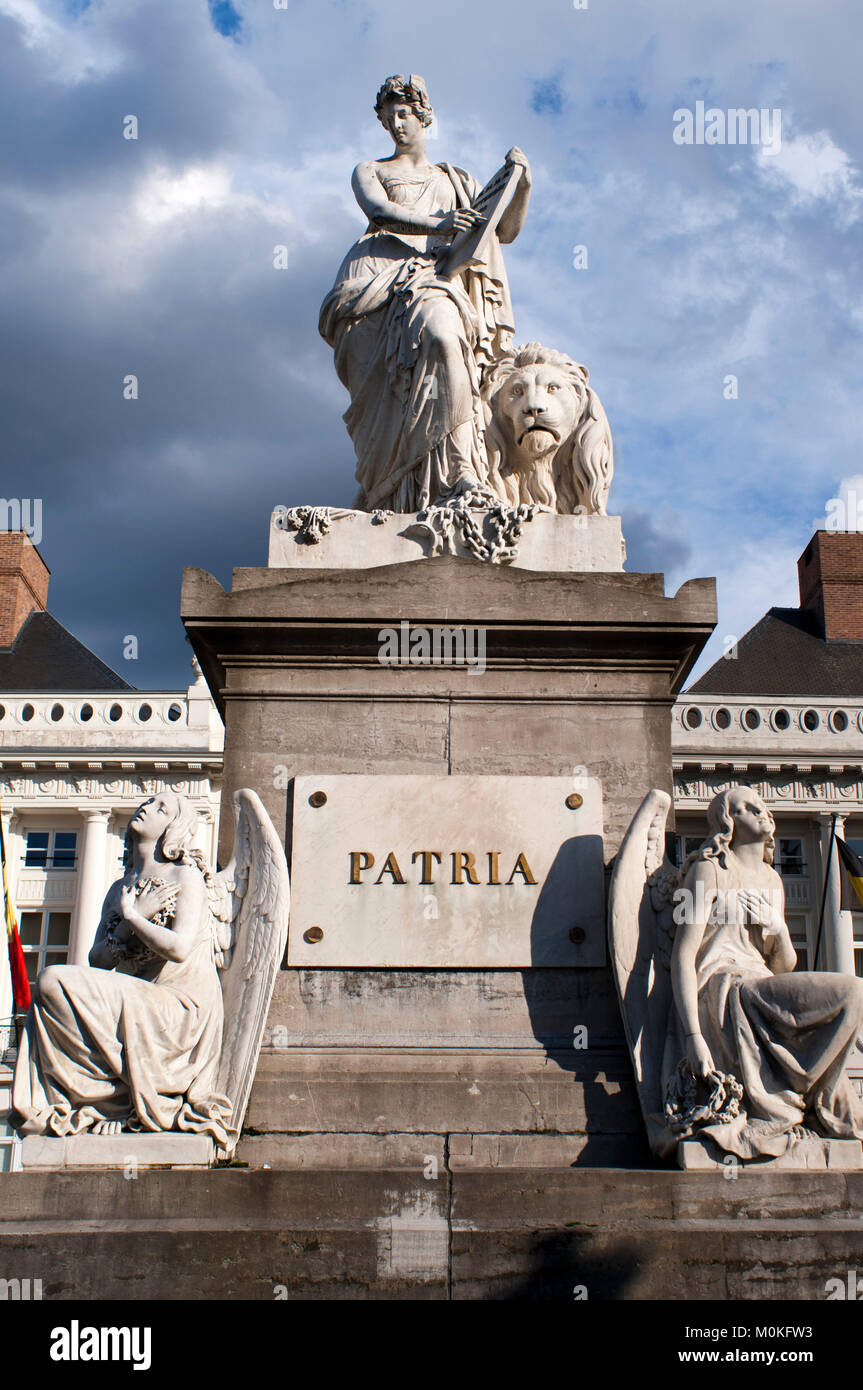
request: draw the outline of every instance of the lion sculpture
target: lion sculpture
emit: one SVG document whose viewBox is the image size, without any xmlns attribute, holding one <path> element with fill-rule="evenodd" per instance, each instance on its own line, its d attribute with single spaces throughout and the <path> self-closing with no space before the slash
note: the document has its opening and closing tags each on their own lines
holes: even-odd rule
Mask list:
<svg viewBox="0 0 863 1390">
<path fill-rule="evenodd" d="M 486 437 L 491 485 L 509 505 L 537 503 L 562 513 L 604 514 L 613 473 L 613 445 L 606 413 L 589 383 L 589 370 L 562 353 L 533 342 L 520 347 L 513 358 L 506 359 L 494 368 L 486 383 L 487 420 Z"/>
</svg>

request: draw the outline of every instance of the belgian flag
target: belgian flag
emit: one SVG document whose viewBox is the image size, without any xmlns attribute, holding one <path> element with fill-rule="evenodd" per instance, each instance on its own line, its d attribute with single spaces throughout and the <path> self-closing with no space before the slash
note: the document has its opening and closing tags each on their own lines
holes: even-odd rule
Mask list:
<svg viewBox="0 0 863 1390">
<path fill-rule="evenodd" d="M 844 866 L 862 908 L 863 906 L 863 861 L 847 844 L 842 838 L 837 836 L 836 843 L 840 863 Z"/>
<path fill-rule="evenodd" d="M 2 824 L 2 817 L 0 817 L 0 872 L 2 872 L 2 886 L 10 968 L 13 991 L 13 1001 L 16 1011 L 26 1011 L 30 1006 L 31 1000 L 29 983 L 27 978 L 25 962 L 20 940 L 15 912 L 9 888 L 7 870 L 7 859 Z"/>
</svg>

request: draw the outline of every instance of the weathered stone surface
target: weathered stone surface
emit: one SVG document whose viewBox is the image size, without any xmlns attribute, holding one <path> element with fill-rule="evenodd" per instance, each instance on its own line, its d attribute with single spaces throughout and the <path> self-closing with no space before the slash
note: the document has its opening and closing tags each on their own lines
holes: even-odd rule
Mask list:
<svg viewBox="0 0 863 1390">
<path fill-rule="evenodd" d="M 453 1171 L 499 1169 L 554 1169 L 578 1166 L 626 1166 L 644 1161 L 646 1145 L 642 1135 L 636 1132 L 631 1135 L 591 1135 L 572 1133 L 502 1134 L 498 1132 L 486 1134 L 471 1133 L 450 1135 L 448 1151 L 449 1165 Z"/>
<path fill-rule="evenodd" d="M 621 1137 L 632 1155 L 632 1140 L 639 1140 L 639 1158 L 646 1158 L 640 1114 L 625 1054 L 609 1053 L 599 1068 L 594 1058 L 577 1060 L 577 1054 L 548 1055 L 538 1049 L 528 1053 L 512 1050 L 437 1053 L 431 1050 L 378 1052 L 324 1048 L 317 1050 L 296 1049 L 288 1055 L 262 1052 L 247 1118 L 248 1129 L 259 1132 L 313 1133 L 324 1132 L 551 1133 Z M 595 1162 L 589 1145 L 580 1161 Z M 611 1161 L 607 1147 L 598 1162 Z"/>
<path fill-rule="evenodd" d="M 42 1277 L 44 1299 L 272 1299 L 280 1297 L 324 1299 L 445 1298 L 448 1272 L 448 1177 L 443 1168 L 437 1180 L 399 1173 L 285 1173 L 218 1169 L 207 1172 L 165 1173 L 144 1170 L 134 1182 L 112 1172 L 0 1175 L 0 1276 Z"/>
<path fill-rule="evenodd" d="M 582 1044 L 581 1061 L 588 1068 L 595 1054 L 617 1051 L 619 1069 L 627 1067 L 614 984 L 606 971 L 533 969 L 527 970 L 379 970 L 297 969 L 279 973 L 263 1042 L 265 1056 L 275 1051 L 289 1061 L 295 1049 L 325 1047 L 446 1051 L 547 1049 L 563 1055 L 574 1051 L 576 1043 Z"/>
<path fill-rule="evenodd" d="M 825 1298 L 825 1281 L 844 1269 L 859 1239 L 861 1212 L 852 1203 L 843 1174 L 822 1174 L 839 1220 L 826 1220 L 822 1215 L 824 1188 L 811 1189 L 812 1174 L 796 1173 L 789 1213 L 776 1217 L 757 1217 L 757 1199 L 769 1198 L 772 1176 L 749 1173 L 736 1184 L 714 1174 L 711 1188 L 699 1187 L 697 1200 L 687 1200 L 702 1174 L 572 1172 L 462 1172 L 453 1176 L 452 1297 L 483 1300 L 664 1299 L 676 1300 L 778 1298 L 807 1300 Z M 699 1213 L 695 1219 L 679 1215 L 682 1209 Z"/>
<path fill-rule="evenodd" d="M 574 1300 L 577 1287 L 591 1299 L 824 1299 L 827 1281 L 858 1267 L 862 1212 L 856 1173 L 750 1172 L 734 1183 L 717 1174 L 665 1171 L 513 1169 L 450 1171 L 441 1164 L 438 1179 L 398 1171 L 146 1171 L 131 1182 L 115 1171 L 0 1174 L 0 1277 L 42 1278 L 45 1300 L 169 1299 L 393 1299 Z M 772 1206 L 778 1185 L 784 1192 L 782 1209 Z"/>
<path fill-rule="evenodd" d="M 296 778 L 293 802 L 292 902 L 287 961 L 289 965 L 381 967 L 598 966 L 606 962 L 601 788 L 591 777 L 318 776 Z"/>
<path fill-rule="evenodd" d="M 250 1167 L 316 1171 L 391 1171 L 435 1175 L 446 1167 L 446 1137 L 439 1134 L 419 1133 L 325 1133 L 246 1135 L 237 1148 L 237 1159 Z"/>
</svg>

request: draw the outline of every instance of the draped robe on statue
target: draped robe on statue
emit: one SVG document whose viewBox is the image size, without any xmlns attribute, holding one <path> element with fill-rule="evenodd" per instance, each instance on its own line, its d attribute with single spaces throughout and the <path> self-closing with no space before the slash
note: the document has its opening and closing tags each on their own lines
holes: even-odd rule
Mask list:
<svg viewBox="0 0 863 1390">
<path fill-rule="evenodd" d="M 351 394 L 351 404 L 344 417 L 358 457 L 359 507 L 418 512 L 452 489 L 485 484 L 487 476 L 480 377 L 482 367 L 497 361 L 511 349 L 513 318 L 501 249 L 495 236 L 485 265 L 465 270 L 451 280 L 437 274 L 436 259 L 450 242 L 431 233 L 379 229 L 373 223 L 348 253 L 321 310 L 319 330 L 334 351 L 338 376 Z M 444 164 L 415 179 L 378 169 L 378 176 L 389 200 L 431 218 L 470 204 L 481 188 L 471 176 Z"/>
<path fill-rule="evenodd" d="M 736 895 L 753 884 L 741 879 L 732 855 L 726 868 L 714 857 L 717 894 L 696 959 L 699 1023 L 717 1069 L 735 1076 L 743 1084 L 742 1114 L 727 1123 L 715 1123 L 700 1129 L 724 1150 L 742 1158 L 779 1156 L 786 1151 L 791 1131 L 801 1125 L 832 1138 L 863 1139 L 863 1109 L 844 1070 L 863 1023 L 863 981 L 853 976 L 819 971 L 773 974 L 756 944 Z M 685 1051 L 677 1022 L 676 1056 Z"/>
<path fill-rule="evenodd" d="M 184 961 L 170 961 L 147 952 L 114 970 L 72 965 L 50 967 L 40 973 L 20 1046 L 13 1087 L 14 1117 L 22 1134 L 65 1136 L 86 1132 L 99 1121 L 131 1121 L 130 1128 L 146 1131 L 180 1130 L 207 1133 L 224 1146 L 231 1103 L 214 1091 L 221 1050 L 223 1017 L 222 990 L 215 961 L 209 909 L 205 899 L 196 943 Z"/>
</svg>

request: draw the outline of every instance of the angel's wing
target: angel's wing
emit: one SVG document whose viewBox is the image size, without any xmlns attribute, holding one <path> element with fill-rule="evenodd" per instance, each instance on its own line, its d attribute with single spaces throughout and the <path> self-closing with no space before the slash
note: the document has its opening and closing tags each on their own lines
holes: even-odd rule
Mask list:
<svg viewBox="0 0 863 1390">
<path fill-rule="evenodd" d="M 224 1006 L 224 1030 L 217 1089 L 231 1100 L 232 1114 L 228 1153 L 235 1148 L 248 1102 L 273 989 L 286 944 L 290 901 L 289 877 L 283 846 L 259 797 L 251 789 L 240 789 L 231 797 L 235 829 L 233 857 L 224 870 L 210 878 L 210 898 L 214 921 L 217 955 L 221 962 Z"/>
<path fill-rule="evenodd" d="M 669 969 L 673 936 L 673 896 L 679 873 L 665 855 L 665 829 L 672 798 L 665 792 L 654 788 L 644 799 L 625 836 L 614 867 L 609 896 L 609 939 L 611 960 L 644 1118 L 663 1111 L 664 1100 L 662 1082 L 663 1061 L 672 1000 Z"/>
</svg>

